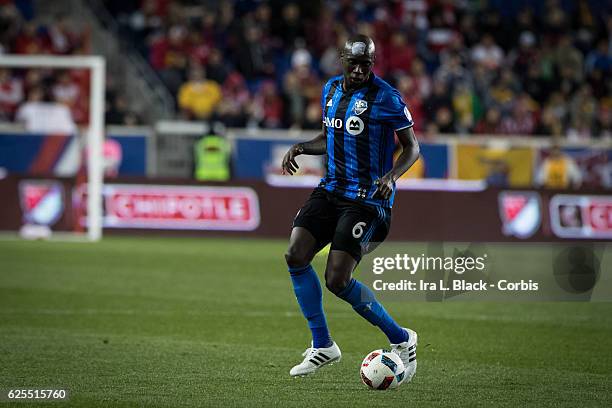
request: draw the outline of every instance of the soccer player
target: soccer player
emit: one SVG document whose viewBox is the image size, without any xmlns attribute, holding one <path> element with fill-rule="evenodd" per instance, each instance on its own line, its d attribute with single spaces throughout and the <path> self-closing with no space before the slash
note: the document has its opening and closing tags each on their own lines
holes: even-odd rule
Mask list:
<svg viewBox="0 0 612 408">
<path fill-rule="evenodd" d="M 355 35 L 348 40 L 341 51 L 343 74 L 330 79 L 323 88 L 321 103 L 323 114 L 322 132 L 312 140 L 292 146 L 283 158 L 283 172 L 292 175 L 299 168 L 295 158 L 299 155 L 327 155 L 327 173 L 294 219 L 288 251 L 285 256 L 297 300 L 312 333 L 312 344 L 304 353 L 305 359 L 290 370 L 290 375 L 297 376 L 311 374 L 324 365 L 341 359 L 341 351 L 330 335 L 322 305 L 322 292 L 319 280 L 310 262 L 318 251 L 331 242 L 331 247 L 325 272 L 326 287 L 337 296 L 350 304 L 357 313 L 384 332 L 391 344 L 392 350 L 400 356 L 406 367 L 405 381 L 410 381 L 416 370 L 417 333 L 399 326 L 380 303 L 370 289 L 352 277 L 352 273 L 365 253 L 384 240 L 389 230 L 396 181 L 418 159 L 419 149 L 412 127 L 413 123 L 410 113 L 398 91 L 371 72 L 375 59 L 375 43 L 366 35 Z M 401 144 L 402 152 L 394 163 L 392 158 L 395 145 L 394 133 Z"/>
</svg>

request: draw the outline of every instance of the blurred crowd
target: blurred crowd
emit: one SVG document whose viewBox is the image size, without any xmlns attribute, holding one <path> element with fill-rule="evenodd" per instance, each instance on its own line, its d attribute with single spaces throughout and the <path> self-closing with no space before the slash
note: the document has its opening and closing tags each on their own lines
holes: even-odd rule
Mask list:
<svg viewBox="0 0 612 408">
<path fill-rule="evenodd" d="M 62 121 L 80 125 L 88 122 L 89 104 L 90 76 L 88 70 L 77 69 L 21 68 L 0 68 L 0 122 L 22 122 L 31 129 L 30 123 L 40 122 L 40 113 L 52 108 L 52 112 L 62 112 L 63 107 L 68 108 L 65 115 L 61 115 Z M 35 11 L 34 2 L 29 0 L 0 0 L 0 59 L 3 54 L 41 55 L 81 55 L 90 53 L 90 34 L 87 25 L 78 24 L 63 13 L 52 16 L 38 16 Z M 125 96 L 121 93 L 112 78 L 107 79 L 106 118 L 108 124 L 137 124 L 139 119 L 135 113 L 131 112 L 125 100 Z M 68 125 L 64 123 L 56 123 L 54 128 L 67 129 Z"/>
<path fill-rule="evenodd" d="M 358 32 L 374 36 L 377 47 L 375 73 L 399 88 L 409 106 L 420 134 L 457 133 L 556 135 L 571 138 L 609 137 L 612 118 L 611 82 L 612 58 L 612 12 L 607 1 L 591 0 L 530 2 L 525 0 L 400 0 L 376 1 L 372 0 L 234 1 L 106 0 L 105 4 L 121 25 L 124 36 L 147 58 L 171 91 L 176 95 L 181 117 L 187 119 L 219 119 L 232 126 L 319 128 L 321 123 L 320 92 L 324 80 L 340 72 L 337 48 L 351 33 Z"/>
<path fill-rule="evenodd" d="M 287 1 L 279 0 L 102 0 L 119 24 L 121 37 L 147 59 L 176 99 L 179 119 L 219 120 L 230 126 L 318 129 L 321 125 L 320 90 L 326 79 L 340 73 L 338 48 L 352 32 L 366 33 L 375 38 L 378 51 L 374 72 L 398 88 L 409 105 L 420 136 L 443 133 L 516 134 L 552 135 L 574 139 L 612 137 L 612 11 L 607 0 L 548 0 L 533 2 L 526 0 L 315 0 Z M 89 53 L 89 32 L 60 14 L 48 19 L 37 18 L 31 0 L 0 0 L 0 53 L 67 55 Z M 76 123 L 87 122 L 89 75 L 79 70 L 0 69 L 0 120 L 18 120 L 17 110 L 25 103 L 40 99 L 68 105 Z M 134 124 L 140 122 L 112 77 L 107 79 L 107 123 Z"/>
</svg>

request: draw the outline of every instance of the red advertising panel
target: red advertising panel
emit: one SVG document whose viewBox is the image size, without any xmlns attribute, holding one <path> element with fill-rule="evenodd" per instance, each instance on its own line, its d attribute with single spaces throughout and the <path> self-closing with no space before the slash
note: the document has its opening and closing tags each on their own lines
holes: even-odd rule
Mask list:
<svg viewBox="0 0 612 408">
<path fill-rule="evenodd" d="M 574 195 L 564 195 L 562 194 L 553 196 L 550 202 L 551 225 L 553 231 L 557 236 L 562 238 L 593 239 L 612 239 L 612 196 Z"/>
<path fill-rule="evenodd" d="M 108 228 L 167 229 L 186 230 L 217 230 L 250 231 L 256 229 L 260 222 L 259 204 L 257 194 L 253 189 L 246 187 L 175 186 L 151 185 L 107 184 L 103 188 L 104 202 L 104 212 L 103 227 Z M 82 226 L 87 221 L 84 213 L 80 220 Z"/>
<path fill-rule="evenodd" d="M 528 241 L 533 242 L 583 239 L 595 241 L 612 240 L 612 195 L 604 191 L 514 190 L 489 189 L 481 191 L 459 191 L 398 190 L 389 240 L 479 242 Z M 243 182 L 239 184 L 207 185 L 162 185 L 162 180 L 142 180 L 133 185 L 128 182 L 106 184 L 103 189 L 104 227 L 108 233 L 122 233 L 127 230 L 175 235 L 262 237 L 287 239 L 291 231 L 293 218 L 312 192 L 311 188 L 286 188 L 271 186 L 264 182 Z M 0 230 L 19 231 L 25 226 L 46 227 L 53 231 L 73 231 L 85 224 L 84 186 L 75 187 L 74 180 L 57 178 L 35 179 L 9 176 L 0 180 Z"/>
</svg>

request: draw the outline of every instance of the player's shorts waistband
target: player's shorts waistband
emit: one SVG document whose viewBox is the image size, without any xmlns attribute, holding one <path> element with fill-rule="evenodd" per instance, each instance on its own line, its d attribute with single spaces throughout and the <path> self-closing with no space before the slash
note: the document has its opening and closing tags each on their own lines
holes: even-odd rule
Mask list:
<svg viewBox="0 0 612 408">
<path fill-rule="evenodd" d="M 382 220 L 391 218 L 391 208 L 373 204 L 363 200 L 350 197 L 335 189 L 330 188 L 326 186 L 317 186 L 314 191 L 319 191 L 327 196 L 331 200 L 337 202 L 341 202 L 346 204 L 355 205 L 372 212 L 379 218 Z"/>
</svg>

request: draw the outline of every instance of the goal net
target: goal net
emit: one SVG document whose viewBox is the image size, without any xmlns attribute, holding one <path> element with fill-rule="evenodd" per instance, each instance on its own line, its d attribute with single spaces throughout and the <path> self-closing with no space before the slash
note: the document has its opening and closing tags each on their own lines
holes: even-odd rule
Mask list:
<svg viewBox="0 0 612 408">
<path fill-rule="evenodd" d="M 2 131 L 2 135 L 9 136 L 2 143 L 2 158 L 0 179 L 9 180 L 2 188 L 2 196 L 12 191 L 12 197 L 7 197 L 2 209 L 4 218 L 14 217 L 16 207 L 21 206 L 20 218 L 22 235 L 44 235 L 82 237 L 94 242 L 102 238 L 102 220 L 103 156 L 105 97 L 105 58 L 97 56 L 1 55 L 0 60 L 0 71 L 9 82 L 11 75 L 23 82 L 30 71 L 57 72 L 56 76 L 71 72 L 85 72 L 88 86 L 81 123 L 70 131 L 61 132 L 64 139 L 69 138 L 75 147 L 73 156 L 79 163 L 72 166 L 72 170 L 59 175 L 49 170 L 48 162 L 59 161 L 57 156 L 39 154 L 44 148 L 48 152 L 58 151 L 57 131 L 45 131 L 45 123 L 61 120 L 62 112 L 70 112 L 65 109 L 53 109 L 53 104 L 33 103 L 29 100 L 30 105 L 13 114 L 15 121 L 31 120 L 40 126 L 17 132 Z M 62 217 L 67 220 L 59 229 L 54 226 L 56 220 Z M 59 186 L 62 190 L 58 195 L 53 186 Z M 24 152 L 20 149 L 30 149 L 32 154 Z M 8 201 L 20 203 L 12 206 Z M 31 163 L 25 163 L 36 155 Z M 51 231 L 64 230 L 56 234 Z M 64 214 L 69 209 L 72 214 Z M 48 235 L 39 232 L 47 231 Z"/>
</svg>

